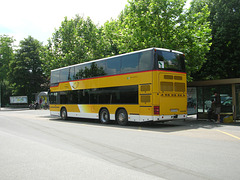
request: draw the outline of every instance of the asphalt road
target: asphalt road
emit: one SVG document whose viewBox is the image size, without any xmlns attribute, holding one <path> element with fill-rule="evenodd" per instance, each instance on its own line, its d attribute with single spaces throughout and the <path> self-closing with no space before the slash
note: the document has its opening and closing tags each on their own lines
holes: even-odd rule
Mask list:
<svg viewBox="0 0 240 180">
<path fill-rule="evenodd" d="M 99 124 L 96 120 L 71 119 L 64 121 L 58 118 L 50 117 L 47 110 L 1 109 L 0 114 L 0 176 L 2 180 L 15 179 L 26 179 L 105 179 L 181 179 L 240 179 L 240 128 L 239 124 L 215 124 L 210 122 L 191 120 L 170 122 L 163 124 L 145 124 L 133 123 L 126 127 L 122 127 L 113 123 L 107 125 Z"/>
</svg>

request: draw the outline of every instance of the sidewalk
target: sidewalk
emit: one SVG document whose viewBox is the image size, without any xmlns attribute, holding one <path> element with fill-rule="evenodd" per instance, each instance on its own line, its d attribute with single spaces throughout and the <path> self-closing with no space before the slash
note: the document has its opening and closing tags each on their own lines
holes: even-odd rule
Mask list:
<svg viewBox="0 0 240 180">
<path fill-rule="evenodd" d="M 1 106 L 0 111 L 18 111 L 27 110 L 31 110 L 28 108 L 16 108 L 6 107 L 2 107 Z"/>
<path fill-rule="evenodd" d="M 199 122 L 203 122 L 214 123 L 213 121 L 209 121 L 208 119 L 197 119 L 197 115 L 188 115 L 186 121 L 194 121 L 195 120 Z M 240 120 L 236 120 L 235 122 L 227 123 L 223 123 L 223 122 L 219 124 L 226 125 L 240 125 Z"/>
</svg>

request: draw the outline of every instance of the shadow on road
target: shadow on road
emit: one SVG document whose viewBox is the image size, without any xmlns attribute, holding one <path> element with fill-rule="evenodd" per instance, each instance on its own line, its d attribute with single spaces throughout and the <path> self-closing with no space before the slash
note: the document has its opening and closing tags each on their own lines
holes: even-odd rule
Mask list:
<svg viewBox="0 0 240 180">
<path fill-rule="evenodd" d="M 73 123 L 86 125 L 91 126 L 98 126 L 99 128 L 104 127 L 115 128 L 122 129 L 139 130 L 157 132 L 170 133 L 174 132 L 181 131 L 196 129 L 212 129 L 217 127 L 226 126 L 240 126 L 240 123 L 224 124 L 217 124 L 213 122 L 210 122 L 206 120 L 199 120 L 192 118 L 191 118 L 184 120 L 172 121 L 164 122 L 149 122 L 141 123 L 133 122 L 129 122 L 127 126 L 122 126 L 118 125 L 115 121 L 112 121 L 108 124 L 103 124 L 99 123 L 99 120 L 93 119 L 72 118 L 68 118 L 67 120 L 63 120 L 59 118 L 50 117 L 49 120 L 52 121 L 68 123 Z"/>
</svg>

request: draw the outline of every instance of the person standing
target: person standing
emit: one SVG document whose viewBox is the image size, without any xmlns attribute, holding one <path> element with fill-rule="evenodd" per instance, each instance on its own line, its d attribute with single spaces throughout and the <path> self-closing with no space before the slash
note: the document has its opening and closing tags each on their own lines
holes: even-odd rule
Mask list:
<svg viewBox="0 0 240 180">
<path fill-rule="evenodd" d="M 214 92 L 215 98 L 214 99 L 214 103 L 213 101 L 215 108 L 215 114 L 217 115 L 217 119 L 216 123 L 220 123 L 220 119 L 221 107 L 221 101 L 220 94 L 216 92 Z"/>
</svg>

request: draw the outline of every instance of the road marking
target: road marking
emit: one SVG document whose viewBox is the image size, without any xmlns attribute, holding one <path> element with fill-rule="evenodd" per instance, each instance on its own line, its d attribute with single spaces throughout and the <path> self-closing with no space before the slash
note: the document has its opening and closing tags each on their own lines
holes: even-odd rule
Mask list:
<svg viewBox="0 0 240 180">
<path fill-rule="evenodd" d="M 219 130 L 215 130 L 217 131 L 232 137 L 236 139 L 240 140 L 240 138 L 236 136 L 226 132 Z"/>
</svg>

